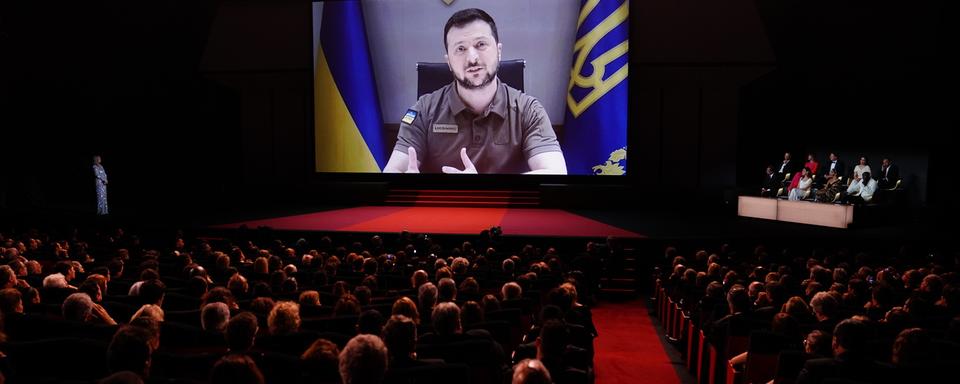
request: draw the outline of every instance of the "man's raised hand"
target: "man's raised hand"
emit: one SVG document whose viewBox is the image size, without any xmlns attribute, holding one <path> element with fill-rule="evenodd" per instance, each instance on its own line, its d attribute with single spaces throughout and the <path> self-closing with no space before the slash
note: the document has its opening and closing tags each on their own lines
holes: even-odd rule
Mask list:
<svg viewBox="0 0 960 384">
<path fill-rule="evenodd" d="M 414 147 L 410 146 L 408 149 L 408 164 L 407 169 L 405 173 L 420 173 L 419 168 L 416 151 Z"/>
<path fill-rule="evenodd" d="M 475 166 L 468 156 L 465 148 L 461 148 L 460 155 L 462 161 L 464 166 L 463 170 L 458 169 L 454 167 L 448 166 L 442 166 L 442 173 L 453 173 L 472 174 L 476 174 L 478 173 Z"/>
</svg>

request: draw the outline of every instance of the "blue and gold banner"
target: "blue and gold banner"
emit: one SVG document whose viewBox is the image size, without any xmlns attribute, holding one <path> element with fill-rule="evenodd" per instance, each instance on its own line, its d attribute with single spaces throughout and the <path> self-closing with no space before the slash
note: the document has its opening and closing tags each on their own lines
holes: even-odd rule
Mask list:
<svg viewBox="0 0 960 384">
<path fill-rule="evenodd" d="M 315 128 L 316 172 L 379 172 L 386 163 L 388 154 L 384 149 L 382 121 L 360 0 L 326 2 L 314 5 L 315 25 L 319 23 L 319 37 L 316 48 L 315 85 Z"/>
<path fill-rule="evenodd" d="M 628 41 L 629 37 L 628 14 L 629 7 L 628 0 L 581 0 L 581 5 L 574 48 L 574 56 L 567 96 L 567 107 L 565 116 L 563 148 L 569 174 L 626 175 L 628 84 Z"/>
</svg>

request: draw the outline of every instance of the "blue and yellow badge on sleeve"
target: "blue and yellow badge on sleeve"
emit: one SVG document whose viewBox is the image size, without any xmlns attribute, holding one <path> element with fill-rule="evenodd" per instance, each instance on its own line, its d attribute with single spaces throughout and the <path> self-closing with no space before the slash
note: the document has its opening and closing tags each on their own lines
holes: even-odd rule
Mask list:
<svg viewBox="0 0 960 384">
<path fill-rule="evenodd" d="M 409 109 L 401 120 L 404 123 L 409 125 L 410 124 L 416 119 L 418 112 L 414 110 L 410 109 Z"/>
</svg>

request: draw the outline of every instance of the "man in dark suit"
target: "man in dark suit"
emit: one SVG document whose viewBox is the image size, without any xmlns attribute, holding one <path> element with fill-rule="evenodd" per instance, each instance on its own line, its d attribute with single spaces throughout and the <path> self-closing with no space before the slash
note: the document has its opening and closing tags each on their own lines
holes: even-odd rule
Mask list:
<svg viewBox="0 0 960 384">
<path fill-rule="evenodd" d="M 878 187 L 882 189 L 886 189 L 894 187 L 899 179 L 900 181 L 899 168 L 895 163 L 894 165 L 889 157 L 882 158 L 882 163 L 880 171 L 876 178 L 878 182 Z"/>
<path fill-rule="evenodd" d="M 830 379 L 847 380 L 856 382 L 871 383 L 885 382 L 890 373 L 890 368 L 871 359 L 868 350 L 869 341 L 874 335 L 869 325 L 863 321 L 852 319 L 848 319 L 839 323 L 834 329 L 832 345 L 834 357 L 808 360 L 796 381 L 797 384 L 818 384 Z"/>
<path fill-rule="evenodd" d="M 780 182 L 783 180 L 781 175 L 779 175 L 774 171 L 774 167 L 771 165 L 766 166 L 766 172 L 763 180 L 761 184 L 761 189 L 760 196 L 765 197 L 772 196 L 776 194 L 776 190 L 780 187 Z"/>
<path fill-rule="evenodd" d="M 838 175 L 842 177 L 850 177 L 846 173 L 845 163 L 841 160 L 836 152 L 831 152 L 829 155 L 830 162 L 828 163 L 825 171 L 821 172 L 824 175 L 828 175 L 830 170 L 836 169 Z"/>
<path fill-rule="evenodd" d="M 785 152 L 782 162 L 776 167 L 776 172 L 780 177 L 782 181 L 787 174 L 795 172 L 797 167 L 791 158 L 791 152 Z"/>
</svg>

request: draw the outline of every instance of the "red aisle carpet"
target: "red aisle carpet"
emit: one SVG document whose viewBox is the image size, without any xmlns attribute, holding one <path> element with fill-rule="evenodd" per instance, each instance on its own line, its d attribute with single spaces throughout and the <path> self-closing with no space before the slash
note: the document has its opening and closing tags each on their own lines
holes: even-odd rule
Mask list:
<svg viewBox="0 0 960 384">
<path fill-rule="evenodd" d="M 656 329 L 652 323 L 647 309 L 639 299 L 622 303 L 602 302 L 593 309 L 593 318 L 599 334 L 595 342 L 595 368 L 597 384 L 643 383 L 676 384 L 681 383 L 673 364 L 664 349 Z"/>
<path fill-rule="evenodd" d="M 500 208 L 398 207 L 375 206 L 343 209 L 218 225 L 217 228 L 235 228 L 243 224 L 251 228 L 266 226 L 278 230 L 390 233 L 405 230 L 416 233 L 451 234 L 476 234 L 495 225 L 501 226 L 505 235 L 512 236 L 619 237 L 639 238 L 644 236 L 588 218 L 556 209 Z"/>
</svg>

